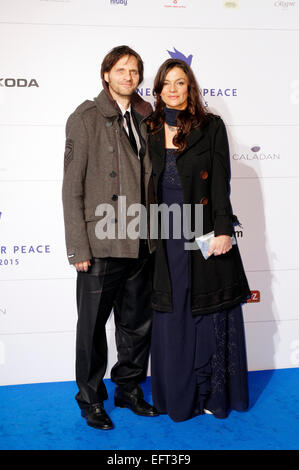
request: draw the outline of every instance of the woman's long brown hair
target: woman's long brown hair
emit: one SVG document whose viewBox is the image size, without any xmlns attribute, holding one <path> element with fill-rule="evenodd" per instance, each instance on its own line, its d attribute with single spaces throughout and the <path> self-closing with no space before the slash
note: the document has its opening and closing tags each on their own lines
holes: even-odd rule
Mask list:
<svg viewBox="0 0 299 470">
<path fill-rule="evenodd" d="M 200 90 L 193 72 L 187 63 L 178 59 L 167 59 L 160 67 L 155 77 L 153 90 L 156 98 L 155 110 L 147 122 L 151 133 L 155 133 L 159 131 L 164 124 L 165 120 L 165 115 L 164 110 L 165 104 L 161 98 L 161 94 L 164 84 L 165 78 L 168 72 L 175 67 L 182 69 L 187 76 L 188 80 L 188 98 L 187 107 L 178 114 L 177 118 L 178 130 L 173 140 L 174 145 L 181 151 L 187 146 L 186 137 L 190 132 L 192 128 L 201 126 L 206 122 L 210 114 L 205 108 L 202 101 Z"/>
</svg>

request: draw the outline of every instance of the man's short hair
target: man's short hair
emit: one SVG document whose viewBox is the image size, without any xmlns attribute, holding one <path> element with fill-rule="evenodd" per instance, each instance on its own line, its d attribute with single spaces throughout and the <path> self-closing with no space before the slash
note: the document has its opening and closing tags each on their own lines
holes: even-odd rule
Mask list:
<svg viewBox="0 0 299 470">
<path fill-rule="evenodd" d="M 129 47 L 129 46 L 124 45 L 118 46 L 112 49 L 104 58 L 101 65 L 101 77 L 103 81 L 105 72 L 109 72 L 119 59 L 127 55 L 129 56 L 133 56 L 137 59 L 139 76 L 139 85 L 143 81 L 143 77 L 144 69 L 143 62 L 139 54 Z"/>
</svg>

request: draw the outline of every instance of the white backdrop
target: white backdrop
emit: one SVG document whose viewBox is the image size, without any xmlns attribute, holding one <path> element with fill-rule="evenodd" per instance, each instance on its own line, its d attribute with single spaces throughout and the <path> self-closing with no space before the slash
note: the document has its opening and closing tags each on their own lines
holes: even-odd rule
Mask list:
<svg viewBox="0 0 299 470">
<path fill-rule="evenodd" d="M 64 143 L 64 128 L 67 117 L 82 101 L 95 97 L 101 90 L 100 65 L 105 54 L 116 45 L 127 44 L 141 54 L 145 64 L 145 78 L 139 89 L 140 94 L 153 103 L 152 86 L 154 76 L 159 66 L 175 49 L 186 57 L 192 56 L 192 66 L 210 110 L 221 115 L 227 126 L 231 151 L 232 181 L 232 205 L 244 227 L 238 234 L 239 245 L 248 278 L 254 301 L 244 307 L 249 370 L 299 367 L 299 310 L 297 290 L 299 278 L 298 225 L 299 167 L 298 152 L 299 106 L 299 72 L 298 51 L 299 29 L 299 1 L 245 0 L 0 0 L 1 61 L 0 66 L 0 359 L 0 385 L 67 380 L 74 380 L 74 360 L 76 315 L 75 294 L 76 271 L 68 264 L 65 251 L 61 196 Z M 110 354 L 106 378 L 116 358 L 113 319 L 111 314 L 107 327 Z"/>
</svg>

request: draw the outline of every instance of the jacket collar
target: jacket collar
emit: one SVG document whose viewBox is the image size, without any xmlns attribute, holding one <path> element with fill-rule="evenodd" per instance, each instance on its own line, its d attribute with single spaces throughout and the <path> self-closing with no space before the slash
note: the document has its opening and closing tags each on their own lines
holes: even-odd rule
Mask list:
<svg viewBox="0 0 299 470">
<path fill-rule="evenodd" d="M 122 114 L 119 107 L 117 103 L 113 98 L 109 90 L 108 84 L 103 79 L 103 89 L 100 93 L 94 100 L 97 107 L 104 116 L 108 118 L 116 117 Z M 151 104 L 142 99 L 135 91 L 131 98 L 131 108 L 144 118 L 148 116 L 152 112 L 152 108 Z"/>
<path fill-rule="evenodd" d="M 153 149 L 156 153 L 160 153 L 161 157 L 164 158 L 165 152 L 165 135 L 164 124 L 159 131 L 151 135 L 151 140 Z M 198 128 L 193 128 L 186 138 L 187 144 L 186 148 L 182 151 L 179 152 L 178 159 L 191 148 L 202 139 L 205 135 L 205 130 L 200 127 L 196 127 Z"/>
</svg>

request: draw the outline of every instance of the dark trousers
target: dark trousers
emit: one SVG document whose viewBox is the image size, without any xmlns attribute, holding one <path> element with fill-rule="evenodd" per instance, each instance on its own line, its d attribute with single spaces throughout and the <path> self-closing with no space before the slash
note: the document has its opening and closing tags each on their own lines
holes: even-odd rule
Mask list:
<svg viewBox="0 0 299 470">
<path fill-rule="evenodd" d="M 117 384 L 127 390 L 135 388 L 139 382 L 145 379 L 147 370 L 151 331 L 152 317 L 151 301 L 152 275 L 152 257 L 149 253 L 146 246 L 142 245 L 138 259 L 124 258 L 93 258 L 88 272 L 78 272 L 77 281 L 77 302 L 78 314 L 76 344 L 76 380 L 79 390 L 76 399 L 81 409 L 92 403 L 97 403 L 107 399 L 107 392 L 103 380 L 107 364 L 107 343 L 105 326 L 112 309 L 114 310 L 115 335 L 118 359 L 111 371 L 111 379 Z"/>
</svg>

